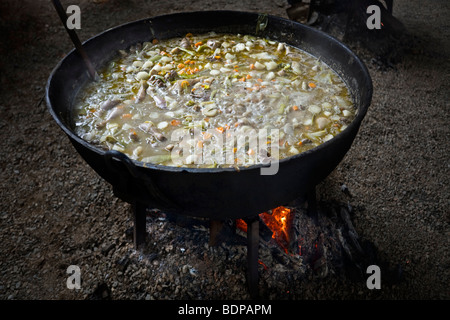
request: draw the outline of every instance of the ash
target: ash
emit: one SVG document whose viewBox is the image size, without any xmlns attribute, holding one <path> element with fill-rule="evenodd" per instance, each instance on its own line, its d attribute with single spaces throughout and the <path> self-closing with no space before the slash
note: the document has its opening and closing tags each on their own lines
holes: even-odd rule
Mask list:
<svg viewBox="0 0 450 320">
<path fill-rule="evenodd" d="M 226 221 L 219 239 L 215 245 L 211 246 L 209 223 L 208 219 L 200 219 L 169 215 L 155 209 L 149 209 L 147 213 L 147 236 L 145 244 L 138 250 L 128 247 L 121 257 L 116 258 L 115 265 L 117 272 L 112 278 L 128 278 L 136 282 L 136 299 L 250 299 L 246 280 L 247 260 L 246 233 L 237 229 L 233 221 Z M 378 260 L 375 246 L 359 238 L 351 220 L 353 210 L 350 204 L 320 202 L 313 214 L 308 209 L 307 203 L 296 203 L 288 207 L 294 215 L 290 232 L 291 240 L 287 248 L 282 247 L 272 236 L 272 232 L 260 219 L 259 274 L 259 297 L 263 299 L 301 299 L 315 293 L 310 292 L 311 282 L 334 284 L 338 295 L 342 294 L 338 287 L 340 281 L 351 279 L 354 286 L 364 288 L 367 266 L 374 264 L 383 266 L 384 275 L 389 275 L 389 285 L 401 280 L 401 273 Z M 103 299 L 120 294 L 120 285 L 117 281 L 112 283 L 111 289 L 103 282 L 86 298 L 93 299 Z M 128 241 L 132 242 L 132 227 L 126 232 Z M 320 299 L 320 289 L 316 294 Z"/>
</svg>

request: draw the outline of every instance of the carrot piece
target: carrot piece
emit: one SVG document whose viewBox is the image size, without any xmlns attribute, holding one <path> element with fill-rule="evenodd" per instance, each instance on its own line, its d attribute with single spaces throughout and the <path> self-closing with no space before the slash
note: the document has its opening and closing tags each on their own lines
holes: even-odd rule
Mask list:
<svg viewBox="0 0 450 320">
<path fill-rule="evenodd" d="M 295 111 L 298 111 L 299 109 L 299 107 L 295 105 L 296 106 L 294 106 L 291 108 Z"/>
<path fill-rule="evenodd" d="M 176 126 L 180 125 L 181 123 L 181 121 L 176 119 L 174 119 L 171 121 L 171 125 Z"/>
<path fill-rule="evenodd" d="M 227 130 L 231 129 L 230 128 L 230 127 L 227 123 L 225 126 L 226 131 Z"/>
<path fill-rule="evenodd" d="M 181 63 L 179 64 L 178 64 L 177 68 L 181 69 L 185 67 L 186 66 L 182 63 Z"/>
<path fill-rule="evenodd" d="M 203 148 L 203 141 L 199 140 L 197 143 L 197 147 L 199 148 Z"/>
<path fill-rule="evenodd" d="M 224 128 L 223 127 L 219 127 L 215 129 L 217 130 L 216 131 L 220 132 L 218 133 L 223 133 L 224 132 Z"/>
<path fill-rule="evenodd" d="M 249 68 L 252 70 L 256 69 L 255 68 L 254 64 L 250 64 Z"/>
<path fill-rule="evenodd" d="M 253 77 L 249 74 L 247 74 L 246 79 L 250 79 Z"/>
<path fill-rule="evenodd" d="M 193 46 L 197 47 L 203 44 L 203 43 L 204 42 L 200 41 L 194 44 L 196 45 Z"/>
<path fill-rule="evenodd" d="M 241 78 L 237 81 L 244 82 L 245 82 L 246 78 L 244 77 Z"/>
<path fill-rule="evenodd" d="M 260 78 L 258 78 L 257 80 L 258 82 L 262 82 L 264 81 Z"/>
<path fill-rule="evenodd" d="M 218 60 L 222 58 L 221 57 L 220 55 L 217 55 L 213 57 Z"/>
<path fill-rule="evenodd" d="M 187 80 L 183 80 L 181 83 L 181 87 L 184 88 L 188 87 L 189 86 L 189 82 Z"/>
<path fill-rule="evenodd" d="M 311 82 L 307 85 L 311 88 L 315 88 L 316 86 L 316 84 L 312 82 Z"/>
<path fill-rule="evenodd" d="M 133 114 L 127 113 L 122 115 L 122 119 L 129 119 L 133 116 L 131 115 Z"/>
</svg>

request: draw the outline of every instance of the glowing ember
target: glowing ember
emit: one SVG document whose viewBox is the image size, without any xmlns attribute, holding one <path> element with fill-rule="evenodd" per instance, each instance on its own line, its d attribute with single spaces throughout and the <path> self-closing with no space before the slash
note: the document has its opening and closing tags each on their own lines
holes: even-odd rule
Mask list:
<svg viewBox="0 0 450 320">
<path fill-rule="evenodd" d="M 264 212 L 259 215 L 261 219 L 267 226 L 272 232 L 272 237 L 284 250 L 287 254 L 290 241 L 289 231 L 291 227 L 293 216 L 290 209 L 281 206 L 272 210 L 272 214 Z M 247 225 L 242 219 L 236 220 L 236 225 L 240 230 L 247 231 Z"/>
<path fill-rule="evenodd" d="M 287 254 L 290 238 L 289 233 L 292 221 L 291 210 L 287 208 L 281 206 L 272 210 L 272 214 L 262 213 L 260 216 L 263 221 L 269 228 L 273 232 L 272 237 L 284 250 Z"/>
<path fill-rule="evenodd" d="M 237 219 L 236 222 L 236 227 L 241 230 L 245 232 L 247 232 L 247 223 L 243 220 L 241 219 Z"/>
<path fill-rule="evenodd" d="M 267 270 L 268 269 L 266 265 L 260 260 L 258 260 L 258 263 L 263 266 L 264 270 Z"/>
</svg>

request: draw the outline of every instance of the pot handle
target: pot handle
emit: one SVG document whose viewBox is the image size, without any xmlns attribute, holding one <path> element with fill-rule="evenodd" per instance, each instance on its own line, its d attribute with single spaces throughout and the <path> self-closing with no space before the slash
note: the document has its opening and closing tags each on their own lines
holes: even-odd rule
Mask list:
<svg viewBox="0 0 450 320">
<path fill-rule="evenodd" d="M 150 195 L 152 196 L 156 203 L 161 203 L 166 206 L 174 208 L 178 208 L 178 205 L 165 196 L 157 187 L 148 176 L 145 176 L 139 173 L 137 167 L 133 163 L 131 159 L 123 153 L 115 150 L 112 150 L 105 152 L 104 157 L 105 163 L 108 169 L 114 172 L 119 175 L 120 179 L 120 184 L 126 184 L 128 180 L 124 173 L 117 166 L 114 162 L 113 158 L 118 159 L 125 167 L 129 173 L 133 178 L 142 182 L 145 186 Z"/>
<path fill-rule="evenodd" d="M 137 170 L 135 166 L 132 162 L 130 158 L 121 152 L 115 150 L 106 151 L 104 157 L 106 165 L 110 170 L 115 172 L 116 173 L 120 173 L 119 169 L 114 165 L 113 158 L 120 160 L 124 165 L 133 178 L 138 178 L 138 174 Z"/>
</svg>

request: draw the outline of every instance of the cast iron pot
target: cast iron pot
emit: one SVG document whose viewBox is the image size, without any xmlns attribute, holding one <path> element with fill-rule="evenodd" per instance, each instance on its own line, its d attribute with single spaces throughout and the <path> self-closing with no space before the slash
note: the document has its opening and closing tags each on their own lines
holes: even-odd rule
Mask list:
<svg viewBox="0 0 450 320">
<path fill-rule="evenodd" d="M 180 168 L 149 164 L 132 160 L 120 152 L 103 150 L 83 140 L 74 133 L 72 115 L 73 101 L 78 92 L 90 79 L 82 59 L 75 50 L 60 61 L 51 74 L 46 87 L 46 101 L 51 114 L 83 159 L 103 178 L 112 185 L 116 196 L 127 202 L 147 205 L 167 212 L 198 217 L 206 217 L 217 220 L 251 217 L 268 210 L 289 203 L 313 188 L 336 168 L 351 146 L 370 104 L 372 95 L 372 82 L 366 67 L 355 54 L 340 42 L 326 34 L 301 24 L 278 17 L 235 11 L 205 11 L 170 14 L 132 22 L 110 29 L 90 39 L 83 44 L 88 55 L 97 69 L 112 58 L 116 51 L 140 42 L 184 36 L 188 33 L 198 34 L 212 31 L 230 33 L 250 34 L 269 38 L 295 46 L 321 59 L 339 74 L 349 87 L 357 109 L 357 116 L 351 124 L 334 138 L 309 151 L 281 160 L 277 175 L 261 175 L 261 165 L 243 167 L 238 171 L 233 168 Z M 259 25 L 263 20 L 266 24 Z"/>
</svg>

